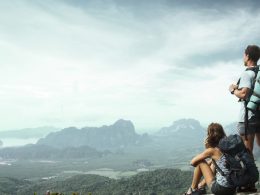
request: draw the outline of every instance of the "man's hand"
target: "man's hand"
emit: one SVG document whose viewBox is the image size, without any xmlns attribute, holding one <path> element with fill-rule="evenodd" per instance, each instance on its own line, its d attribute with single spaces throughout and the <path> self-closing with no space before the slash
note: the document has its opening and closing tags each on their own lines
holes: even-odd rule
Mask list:
<svg viewBox="0 0 260 195">
<path fill-rule="evenodd" d="M 229 88 L 230 93 L 232 93 L 233 95 L 234 91 L 234 90 L 238 89 L 238 85 L 232 84 L 231 84 Z"/>
</svg>

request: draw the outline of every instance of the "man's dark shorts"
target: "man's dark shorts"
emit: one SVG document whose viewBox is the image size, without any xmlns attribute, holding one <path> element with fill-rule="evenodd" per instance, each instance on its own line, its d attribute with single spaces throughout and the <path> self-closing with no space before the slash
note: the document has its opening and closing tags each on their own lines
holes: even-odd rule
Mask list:
<svg viewBox="0 0 260 195">
<path fill-rule="evenodd" d="M 247 130 L 247 134 L 251 134 L 260 133 L 260 120 L 257 116 L 257 118 L 255 117 L 251 117 L 253 118 L 249 119 L 248 129 Z M 241 122 L 240 121 L 237 125 L 237 129 L 239 134 L 242 135 L 246 134 L 245 133 L 245 123 Z"/>
</svg>

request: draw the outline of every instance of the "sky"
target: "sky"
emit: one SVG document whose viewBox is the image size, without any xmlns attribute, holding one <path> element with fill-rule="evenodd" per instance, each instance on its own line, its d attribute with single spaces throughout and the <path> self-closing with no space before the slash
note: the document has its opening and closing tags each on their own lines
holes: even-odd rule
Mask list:
<svg viewBox="0 0 260 195">
<path fill-rule="evenodd" d="M 176 120 L 183 118 L 193 118 L 199 120 L 201 124 L 206 125 L 211 122 L 219 122 L 224 125 L 236 121 L 238 117 L 239 105 L 236 98 L 229 93 L 228 88 L 231 83 L 235 83 L 243 70 L 243 52 L 247 45 L 252 44 L 260 45 L 260 1 L 241 1 L 165 0 L 134 0 L 130 1 L 114 0 L 14 0 L 0 2 L 0 131 L 45 126 L 54 126 L 62 128 L 70 126 L 82 127 L 89 126 L 99 126 L 112 124 L 119 119 L 131 120 L 134 124 L 137 131 L 152 131 L 170 125 Z"/>
</svg>

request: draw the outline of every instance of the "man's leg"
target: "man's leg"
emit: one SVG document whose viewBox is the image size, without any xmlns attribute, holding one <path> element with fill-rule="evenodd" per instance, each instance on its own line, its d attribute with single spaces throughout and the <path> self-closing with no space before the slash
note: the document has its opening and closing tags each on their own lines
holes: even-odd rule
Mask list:
<svg viewBox="0 0 260 195">
<path fill-rule="evenodd" d="M 256 141 L 259 147 L 260 147 L 260 132 L 255 134 L 256 136 Z"/>
<path fill-rule="evenodd" d="M 253 154 L 254 140 L 255 135 L 253 132 L 252 134 L 248 134 L 247 136 L 247 140 L 246 140 L 244 135 L 241 136 L 246 147 L 251 153 L 252 154 Z"/>
<path fill-rule="evenodd" d="M 237 128 L 238 132 L 243 140 L 244 143 L 247 149 L 253 154 L 254 140 L 256 129 L 255 129 L 256 127 L 252 125 L 249 124 L 247 131 L 247 141 L 245 138 L 245 124 L 243 123 L 238 123 Z"/>
</svg>

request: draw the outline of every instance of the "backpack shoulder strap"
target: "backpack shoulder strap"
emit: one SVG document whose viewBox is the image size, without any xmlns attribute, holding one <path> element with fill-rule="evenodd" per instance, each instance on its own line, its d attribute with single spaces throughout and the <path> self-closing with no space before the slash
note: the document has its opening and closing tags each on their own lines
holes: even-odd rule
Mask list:
<svg viewBox="0 0 260 195">
<path fill-rule="evenodd" d="M 255 73 L 254 80 L 252 88 L 253 90 L 256 80 L 256 78 L 260 68 L 259 67 L 260 65 L 257 65 L 257 66 L 246 68 L 245 72 L 246 71 L 249 71 L 250 70 L 254 72 Z M 240 78 L 238 81 L 239 84 L 240 80 Z"/>
<path fill-rule="evenodd" d="M 254 67 L 246 68 L 245 72 L 246 71 L 247 71 L 251 70 L 255 72 L 255 77 L 254 82 L 255 82 L 257 74 L 259 70 L 259 67 L 260 65 L 258 65 Z M 240 83 L 241 78 L 239 78 L 237 82 L 237 85 L 241 84 Z"/>
<path fill-rule="evenodd" d="M 251 70 L 255 72 L 256 74 L 259 70 L 259 65 L 257 65 L 252 67 L 246 68 L 246 71 Z"/>
<path fill-rule="evenodd" d="M 246 71 L 250 70 L 254 72 L 255 74 L 253 84 L 252 89 L 254 89 L 255 84 L 258 72 L 259 72 L 259 65 L 252 67 L 246 69 Z"/>
<path fill-rule="evenodd" d="M 244 119 L 245 129 L 245 140 L 249 140 L 247 138 L 248 122 L 249 124 L 248 117 L 248 107 L 247 109 L 248 100 L 246 100 L 244 101 L 245 113 Z M 246 71 L 250 70 L 255 72 L 254 80 L 253 81 L 252 90 L 250 94 L 250 97 L 253 93 L 253 90 L 255 85 L 256 79 L 259 69 L 259 65 L 252 67 L 246 69 Z M 240 82 L 240 79 L 239 80 Z"/>
<path fill-rule="evenodd" d="M 259 71 L 259 65 L 258 65 L 254 67 L 253 67 L 252 71 L 256 72 L 255 73 L 254 81 L 253 84 L 252 89 L 254 89 L 256 81 L 257 75 Z"/>
<path fill-rule="evenodd" d="M 222 176 L 227 176 L 225 174 L 217 164 L 215 160 L 213 158 L 212 161 L 216 169 Z"/>
</svg>

